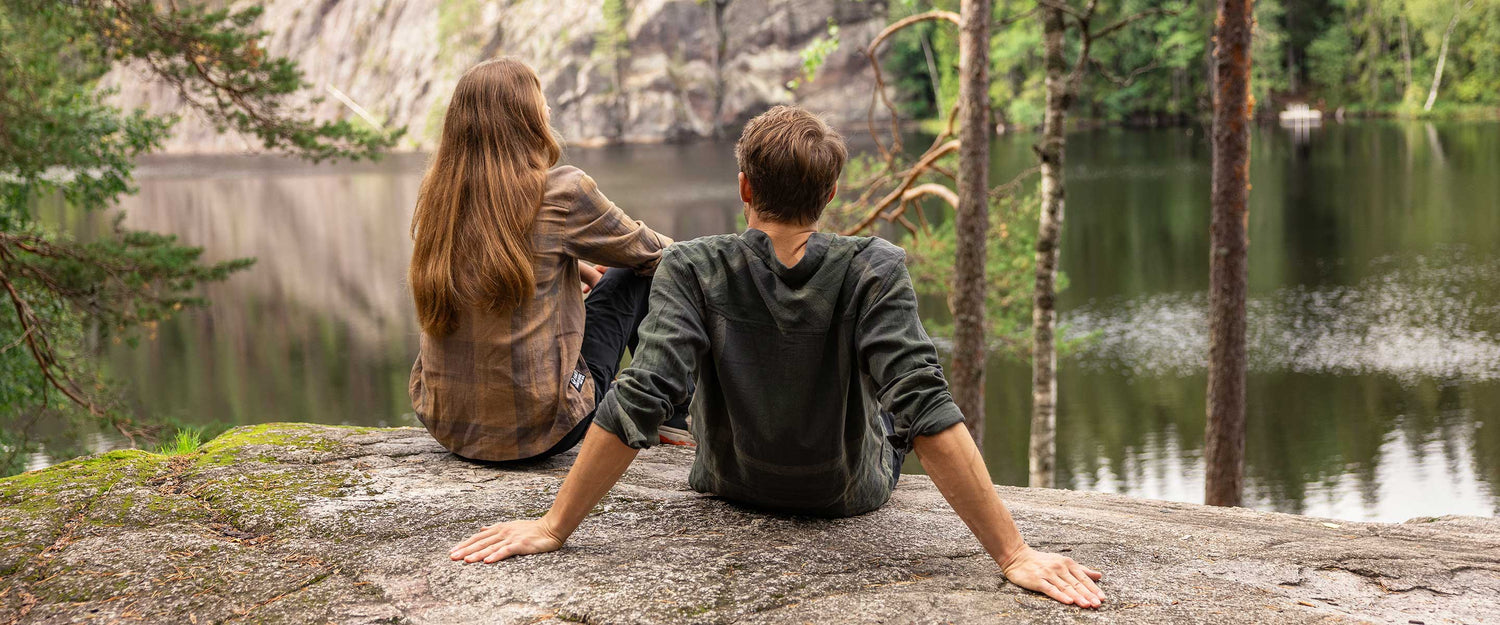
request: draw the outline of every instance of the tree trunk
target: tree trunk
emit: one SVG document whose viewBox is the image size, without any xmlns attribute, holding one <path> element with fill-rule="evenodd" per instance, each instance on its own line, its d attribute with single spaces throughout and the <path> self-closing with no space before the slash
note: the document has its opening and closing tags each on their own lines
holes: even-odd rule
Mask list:
<svg viewBox="0 0 1500 625">
<path fill-rule="evenodd" d="M 1041 210 L 1036 246 L 1033 316 L 1033 397 L 1029 457 L 1029 486 L 1048 488 L 1054 486 L 1055 460 L 1056 374 L 1055 324 L 1056 274 L 1058 264 L 1061 230 L 1064 217 L 1064 176 L 1066 111 L 1072 102 L 1063 48 L 1066 25 L 1064 11 L 1043 4 L 1042 15 L 1044 31 L 1043 48 L 1045 75 L 1045 111 L 1041 144 L 1037 149 L 1041 163 Z"/>
<path fill-rule="evenodd" d="M 1399 17 L 1399 21 L 1401 32 L 1401 46 L 1403 57 L 1404 70 L 1403 101 L 1406 99 L 1406 94 L 1410 92 L 1413 83 L 1411 50 L 1408 32 L 1408 24 L 1404 11 Z"/>
<path fill-rule="evenodd" d="M 1205 504 L 1236 507 L 1242 503 L 1243 462 L 1245 437 L 1246 319 L 1250 118 L 1252 112 L 1249 105 L 1252 33 L 1252 0 L 1219 0 L 1215 32 L 1215 79 L 1212 149 L 1210 288 L 1210 346 L 1207 397 L 1207 426 L 1205 436 Z"/>
<path fill-rule="evenodd" d="M 731 0 L 709 0 L 716 41 L 713 58 L 714 78 L 713 93 L 712 132 L 714 137 L 721 137 L 723 133 L 723 123 L 721 118 L 726 88 L 726 82 L 724 76 L 724 63 L 727 52 L 727 45 L 728 35 L 724 27 L 724 15 Z"/>
<path fill-rule="evenodd" d="M 955 219 L 957 242 L 954 283 L 950 304 L 954 319 L 954 343 L 950 382 L 955 403 L 965 416 L 967 425 L 977 444 L 982 444 L 984 419 L 985 339 L 985 273 L 988 220 L 989 123 L 988 62 L 992 0 L 963 0 L 961 5 L 959 122 L 961 147 L 957 186 L 959 201 Z"/>
<path fill-rule="evenodd" d="M 1439 56 L 1429 94 L 1424 107 L 1424 111 L 1430 111 L 1435 103 L 1443 74 L 1451 36 L 1463 11 L 1472 5 L 1472 0 L 1467 5 L 1460 4 L 1460 0 L 1456 0 L 1454 4 L 1454 11 L 1441 42 Z"/>
</svg>

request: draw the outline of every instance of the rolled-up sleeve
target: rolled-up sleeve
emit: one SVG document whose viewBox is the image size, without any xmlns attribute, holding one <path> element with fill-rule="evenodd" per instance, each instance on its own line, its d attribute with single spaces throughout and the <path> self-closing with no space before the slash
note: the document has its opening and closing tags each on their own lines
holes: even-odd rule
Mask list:
<svg viewBox="0 0 1500 625">
<path fill-rule="evenodd" d="M 935 434 L 964 421 L 964 417 L 953 401 L 934 346 L 922 325 L 917 310 L 917 298 L 905 265 L 898 259 L 880 269 L 888 277 L 876 296 L 865 305 L 856 334 L 860 364 L 878 388 L 877 396 L 882 408 L 894 415 L 894 432 L 889 439 L 895 447 L 910 452 L 917 436 Z"/>
<path fill-rule="evenodd" d="M 612 267 L 630 268 L 643 275 L 650 275 L 654 270 L 664 249 L 672 243 L 672 239 L 656 232 L 641 222 L 633 219 L 601 193 L 593 179 L 586 175 L 579 175 L 572 204 L 569 208 L 562 240 L 565 251 L 575 258 Z"/>
<path fill-rule="evenodd" d="M 597 406 L 594 422 L 629 446 L 638 449 L 658 443 L 658 428 L 672 413 L 674 407 L 688 400 L 693 376 L 700 359 L 707 351 L 708 337 L 704 322 L 701 295 L 691 269 L 674 249 L 669 248 L 663 255 L 654 277 L 650 297 L 649 311 L 638 329 L 638 343 L 630 366 L 619 374 L 614 385 Z"/>
</svg>

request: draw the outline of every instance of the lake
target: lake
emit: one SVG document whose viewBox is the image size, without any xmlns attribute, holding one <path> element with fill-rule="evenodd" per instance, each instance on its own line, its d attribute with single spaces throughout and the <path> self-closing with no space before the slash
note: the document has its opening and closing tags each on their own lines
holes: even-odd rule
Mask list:
<svg viewBox="0 0 1500 625">
<path fill-rule="evenodd" d="M 1252 159 L 1250 349 L 1246 501 L 1255 508 L 1348 519 L 1397 521 L 1424 515 L 1494 515 L 1500 505 L 1500 124 L 1363 122 L 1329 126 L 1300 137 L 1273 126 L 1255 130 Z M 106 345 L 101 356 L 132 410 L 218 430 L 271 420 L 370 425 L 413 425 L 405 387 L 418 336 L 404 280 L 410 247 L 408 223 L 426 157 L 397 154 L 375 164 L 316 166 L 270 157 L 159 157 L 141 162 L 138 194 L 123 203 L 129 227 L 176 233 L 215 259 L 254 256 L 254 268 L 204 290 L 213 305 L 158 325 L 135 347 Z M 1099 129 L 1071 134 L 1062 266 L 1071 284 L 1059 299 L 1065 333 L 1082 341 L 1062 359 L 1059 373 L 1058 482 L 1061 487 L 1201 502 L 1207 324 L 1209 151 L 1202 129 L 1152 130 Z M 678 239 L 734 231 L 739 213 L 731 145 L 704 143 L 570 150 L 564 159 L 592 173 L 605 193 L 637 218 Z M 998 483 L 1025 484 L 1030 364 L 996 355 L 988 374 L 986 459 Z M 996 139 L 993 181 L 1002 181 L 1033 163 L 1031 134 Z M 107 225 L 106 218 L 55 211 L 52 223 L 85 238 Z M 74 443 L 94 452 L 121 444 L 101 433 Z M 939 302 L 925 302 L 924 315 L 946 316 Z M 28 459 L 32 469 L 55 460 L 43 452 Z"/>
</svg>

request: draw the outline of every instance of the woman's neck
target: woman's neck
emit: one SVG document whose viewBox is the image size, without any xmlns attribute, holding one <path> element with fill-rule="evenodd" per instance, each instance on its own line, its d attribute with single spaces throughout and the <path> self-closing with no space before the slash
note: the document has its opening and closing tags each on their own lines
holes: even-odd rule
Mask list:
<svg viewBox="0 0 1500 625">
<path fill-rule="evenodd" d="M 757 219 L 753 211 L 747 211 L 747 226 L 762 231 L 770 238 L 779 261 L 786 267 L 792 267 L 799 263 L 804 255 L 807 243 L 811 235 L 817 231 L 816 224 L 801 225 L 780 223 Z"/>
</svg>

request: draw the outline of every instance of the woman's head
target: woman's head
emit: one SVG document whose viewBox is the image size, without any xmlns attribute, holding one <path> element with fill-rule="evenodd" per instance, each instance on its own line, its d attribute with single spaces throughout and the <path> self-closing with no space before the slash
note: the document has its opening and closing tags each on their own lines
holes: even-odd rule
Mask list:
<svg viewBox="0 0 1500 625">
<path fill-rule="evenodd" d="M 476 64 L 460 78 L 446 111 L 440 140 L 420 189 L 412 225 L 414 249 L 408 274 L 420 323 L 428 335 L 445 336 L 457 328 L 459 312 L 466 307 L 507 311 L 534 296 L 535 280 L 531 259 L 531 227 L 545 190 L 547 172 L 558 160 L 561 149 L 548 122 L 548 112 L 538 77 L 527 65 L 509 57 Z"/>
<path fill-rule="evenodd" d="M 538 77 L 528 65 L 514 58 L 504 57 L 479 63 L 467 70 L 459 80 L 447 107 L 441 139 L 441 146 L 474 150 L 488 148 L 516 156 L 526 156 L 540 160 L 535 165 L 549 167 L 559 159 L 560 147 L 549 124 L 548 110 Z"/>
</svg>

